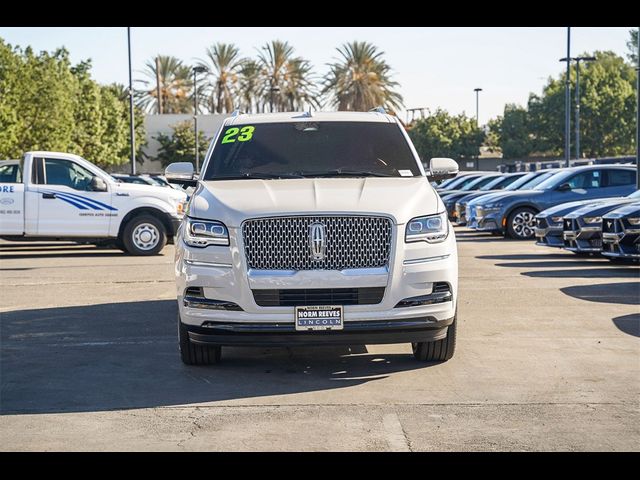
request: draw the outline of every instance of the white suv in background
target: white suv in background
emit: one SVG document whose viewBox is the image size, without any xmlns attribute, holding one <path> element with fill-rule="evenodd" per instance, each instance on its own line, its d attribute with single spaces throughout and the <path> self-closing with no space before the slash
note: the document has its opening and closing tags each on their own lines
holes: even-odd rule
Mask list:
<svg viewBox="0 0 640 480">
<path fill-rule="evenodd" d="M 195 181 L 191 163 L 172 164 L 164 172 L 170 181 L 196 185 L 176 242 L 176 272 L 179 309 L 179 339 L 182 361 L 187 364 L 210 364 L 220 361 L 222 345 L 265 345 L 280 346 L 341 344 L 412 343 L 415 357 L 426 362 L 450 360 L 455 349 L 458 272 L 456 241 L 443 203 L 429 182 L 457 174 L 457 164 L 451 159 L 431 159 L 429 180 L 406 132 L 396 118 L 378 111 L 366 113 L 347 112 L 321 113 L 236 114 L 226 120 L 208 150 L 200 178 Z"/>
</svg>

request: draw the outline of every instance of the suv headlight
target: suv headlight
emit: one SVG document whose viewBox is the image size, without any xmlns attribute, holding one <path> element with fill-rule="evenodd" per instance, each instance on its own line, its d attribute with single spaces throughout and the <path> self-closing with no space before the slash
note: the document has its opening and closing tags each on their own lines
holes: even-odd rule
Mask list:
<svg viewBox="0 0 640 480">
<path fill-rule="evenodd" d="M 444 241 L 448 235 L 448 224 L 447 213 L 444 212 L 439 214 L 421 217 L 417 217 L 410 220 L 407 224 L 405 236 L 405 242 L 426 241 L 430 243 L 438 243 Z"/>
<path fill-rule="evenodd" d="M 593 217 L 585 217 L 583 218 L 585 223 L 588 224 L 596 223 L 600 223 L 602 222 L 602 218 L 600 216 L 597 216 Z"/>
<path fill-rule="evenodd" d="M 229 235 L 227 227 L 223 223 L 216 221 L 187 218 L 183 238 L 184 242 L 190 246 L 203 248 L 210 245 L 229 246 Z"/>
</svg>

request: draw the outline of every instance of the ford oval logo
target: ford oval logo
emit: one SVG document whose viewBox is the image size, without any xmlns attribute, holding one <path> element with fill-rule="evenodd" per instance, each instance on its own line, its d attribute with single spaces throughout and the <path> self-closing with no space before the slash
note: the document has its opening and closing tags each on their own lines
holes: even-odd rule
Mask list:
<svg viewBox="0 0 640 480">
<path fill-rule="evenodd" d="M 0 199 L 0 204 L 5 205 L 10 205 L 14 203 L 14 199 L 10 198 L 4 198 Z"/>
<path fill-rule="evenodd" d="M 320 261 L 325 259 L 326 251 L 326 226 L 321 223 L 314 223 L 309 226 L 309 243 L 311 255 L 311 259 L 315 261 Z"/>
</svg>

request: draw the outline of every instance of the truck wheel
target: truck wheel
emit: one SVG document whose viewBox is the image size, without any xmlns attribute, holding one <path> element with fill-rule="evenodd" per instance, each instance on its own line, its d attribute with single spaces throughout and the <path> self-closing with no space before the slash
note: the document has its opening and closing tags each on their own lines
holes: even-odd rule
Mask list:
<svg viewBox="0 0 640 480">
<path fill-rule="evenodd" d="M 182 323 L 178 316 L 179 340 L 179 348 L 182 362 L 187 365 L 209 365 L 219 363 L 221 359 L 221 346 L 211 346 L 195 344 L 190 341 L 187 329 Z"/>
<path fill-rule="evenodd" d="M 447 327 L 447 336 L 443 339 L 437 341 L 412 343 L 413 354 L 416 360 L 425 362 L 446 361 L 452 358 L 454 354 L 456 342 L 456 327 L 457 321 L 455 317 L 453 323 Z"/>
<path fill-rule="evenodd" d="M 164 247 L 167 241 L 167 236 L 166 229 L 161 221 L 152 215 L 139 215 L 128 221 L 123 230 L 122 237 L 122 243 L 129 254 L 140 256 L 145 256 L 158 254 Z"/>
<path fill-rule="evenodd" d="M 534 238 L 535 232 L 535 219 L 536 211 L 528 207 L 519 207 L 509 214 L 507 221 L 507 235 L 513 239 L 522 240 L 526 240 Z"/>
</svg>

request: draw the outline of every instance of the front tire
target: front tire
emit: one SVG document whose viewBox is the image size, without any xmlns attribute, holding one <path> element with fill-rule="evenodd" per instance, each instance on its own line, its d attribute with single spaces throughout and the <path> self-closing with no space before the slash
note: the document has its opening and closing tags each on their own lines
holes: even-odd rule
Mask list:
<svg viewBox="0 0 640 480">
<path fill-rule="evenodd" d="M 422 342 L 412 343 L 413 355 L 416 360 L 424 362 L 429 362 L 446 361 L 452 358 L 455 352 L 456 340 L 457 320 L 455 316 L 453 323 L 447 327 L 447 336 L 443 339 L 430 342 Z"/>
<path fill-rule="evenodd" d="M 128 221 L 123 230 L 122 235 L 121 242 L 126 252 L 132 255 L 141 256 L 145 256 L 156 255 L 163 249 L 167 242 L 167 233 L 164 224 L 157 218 L 151 215 L 139 215 Z"/>
<path fill-rule="evenodd" d="M 522 240 L 529 240 L 534 238 L 535 234 L 535 216 L 537 212 L 531 208 L 527 207 L 519 207 L 509 214 L 507 221 L 507 235 L 513 239 Z"/>
<path fill-rule="evenodd" d="M 187 365 L 212 365 L 220 362 L 221 358 L 221 347 L 196 344 L 189 339 L 188 331 L 178 317 L 179 341 L 179 349 L 182 362 Z"/>
</svg>

